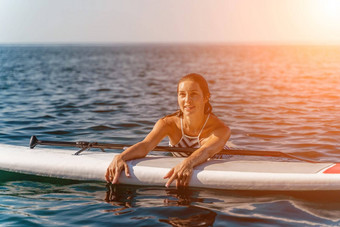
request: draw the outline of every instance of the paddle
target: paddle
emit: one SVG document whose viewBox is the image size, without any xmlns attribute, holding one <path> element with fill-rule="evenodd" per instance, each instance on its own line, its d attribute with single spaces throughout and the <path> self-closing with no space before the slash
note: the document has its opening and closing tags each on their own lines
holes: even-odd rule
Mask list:
<svg viewBox="0 0 340 227">
<path fill-rule="evenodd" d="M 53 141 L 42 141 L 38 140 L 36 136 L 33 135 L 30 140 L 30 148 L 33 149 L 37 145 L 63 146 L 68 147 L 77 147 L 82 149 L 78 151 L 73 155 L 79 155 L 83 151 L 87 149 L 94 148 L 98 148 L 105 152 L 104 148 L 105 149 L 123 149 L 128 147 L 131 145 L 124 144 L 120 144 L 102 143 L 81 141 L 75 142 Z M 296 157 L 290 154 L 277 151 L 263 151 L 247 150 L 223 149 L 217 154 L 230 155 L 234 155 L 257 156 L 263 156 L 280 157 L 284 157 L 298 160 L 307 162 L 316 163 L 316 161 Z M 194 152 L 197 148 L 181 148 L 162 146 L 156 146 L 152 151 L 173 152 L 181 152 L 185 153 L 189 155 Z"/>
</svg>

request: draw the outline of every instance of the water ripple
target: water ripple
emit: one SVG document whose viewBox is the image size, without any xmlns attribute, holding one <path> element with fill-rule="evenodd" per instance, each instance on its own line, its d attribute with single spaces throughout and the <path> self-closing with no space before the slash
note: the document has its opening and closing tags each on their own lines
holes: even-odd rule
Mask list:
<svg viewBox="0 0 340 227">
<path fill-rule="evenodd" d="M 269 150 L 288 152 L 314 160 L 340 160 L 339 144 L 340 126 L 340 67 L 338 63 L 340 47 L 294 46 L 157 45 L 122 46 L 0 46 L 0 142 L 27 146 L 30 136 L 34 134 L 43 140 L 82 141 L 87 140 L 91 141 L 132 144 L 141 140 L 152 128 L 156 120 L 177 110 L 176 81 L 185 74 L 195 72 L 204 74 L 208 81 L 212 93 L 211 102 L 215 112 L 232 130 L 231 141 L 240 149 Z M 216 225 L 250 223 L 260 225 L 339 225 L 338 204 L 331 200 L 326 203 L 316 195 L 307 198 L 303 195 L 266 194 L 262 195 L 232 192 L 194 191 L 188 196 L 172 191 L 123 187 L 111 200 L 106 201 L 103 185 L 94 185 L 92 189 L 73 182 L 74 186 L 43 183 L 36 184 L 37 179 L 27 182 L 28 175 L 14 183 L 15 175 L 5 179 L 1 172 L 1 211 L 0 221 L 9 225 L 110 225 L 126 223 L 130 225 L 177 225 L 191 223 L 206 225 L 212 224 Z"/>
</svg>

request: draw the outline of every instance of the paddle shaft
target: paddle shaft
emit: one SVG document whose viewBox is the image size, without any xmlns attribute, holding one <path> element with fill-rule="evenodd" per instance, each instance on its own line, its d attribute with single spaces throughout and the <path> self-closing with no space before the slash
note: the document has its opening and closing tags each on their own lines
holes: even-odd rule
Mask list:
<svg viewBox="0 0 340 227">
<path fill-rule="evenodd" d="M 66 147 L 77 147 L 82 149 L 75 153 L 75 155 L 79 155 L 83 151 L 87 149 L 94 148 L 98 148 L 105 152 L 104 148 L 105 149 L 125 149 L 131 145 L 125 144 L 121 144 L 103 143 L 80 141 L 76 142 L 54 141 L 42 141 L 38 140 L 36 136 L 32 136 L 30 142 L 30 148 L 33 149 L 37 145 L 63 146 Z M 275 151 L 266 151 L 246 150 L 224 149 L 220 151 L 219 150 L 218 154 L 223 155 L 234 155 L 257 156 L 283 157 L 300 160 L 301 161 L 310 162 L 314 163 L 315 161 L 300 158 L 286 153 Z M 194 152 L 197 148 L 182 148 L 162 146 L 156 146 L 152 151 L 171 152 L 181 152 L 185 153 L 189 155 Z"/>
</svg>

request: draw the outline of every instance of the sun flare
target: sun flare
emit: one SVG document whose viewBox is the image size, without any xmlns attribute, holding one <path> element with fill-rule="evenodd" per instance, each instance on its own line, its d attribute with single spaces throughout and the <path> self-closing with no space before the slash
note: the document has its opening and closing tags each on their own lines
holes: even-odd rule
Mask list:
<svg viewBox="0 0 340 227">
<path fill-rule="evenodd" d="M 338 29 L 340 28 L 340 0 L 324 0 L 320 1 L 320 0 L 315 2 L 313 12 L 315 19 L 316 23 L 322 26 L 331 28 Z"/>
<path fill-rule="evenodd" d="M 321 10 L 323 10 L 328 17 L 334 17 L 338 15 L 339 13 L 339 11 L 338 11 L 340 7 L 340 1 L 336 0 L 327 0 L 329 1 L 325 1 L 320 4 Z"/>
</svg>

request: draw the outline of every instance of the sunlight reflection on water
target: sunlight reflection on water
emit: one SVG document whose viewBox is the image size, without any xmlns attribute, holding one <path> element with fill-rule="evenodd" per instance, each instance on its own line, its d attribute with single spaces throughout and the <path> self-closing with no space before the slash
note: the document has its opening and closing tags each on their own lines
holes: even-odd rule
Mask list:
<svg viewBox="0 0 340 227">
<path fill-rule="evenodd" d="M 43 139 L 68 141 L 83 140 L 117 143 L 134 143 L 140 141 L 152 127 L 157 119 L 176 110 L 176 82 L 183 75 L 193 72 L 204 74 L 209 83 L 214 111 L 232 130 L 231 140 L 239 149 L 272 150 L 300 153 L 307 158 L 319 160 L 339 160 L 340 112 L 340 67 L 338 63 L 340 47 L 276 46 L 251 46 L 151 45 L 137 46 L 28 46 L 0 46 L 0 119 L 0 142 L 27 146 L 30 136 L 34 134 Z M 338 202 L 332 200 L 338 195 L 292 194 L 262 192 L 231 192 L 195 189 L 184 192 L 159 188 L 120 186 L 117 193 L 108 195 L 104 185 L 99 183 L 77 183 L 40 182 L 35 178 L 5 178 L 2 173 L 1 194 L 1 210 L 5 215 L 0 218 L 1 223 L 71 225 L 108 225 L 116 223 L 127 223 L 131 225 L 184 225 L 190 223 L 221 226 L 226 223 L 237 225 L 241 223 L 285 225 L 306 225 L 339 224 Z"/>
</svg>

